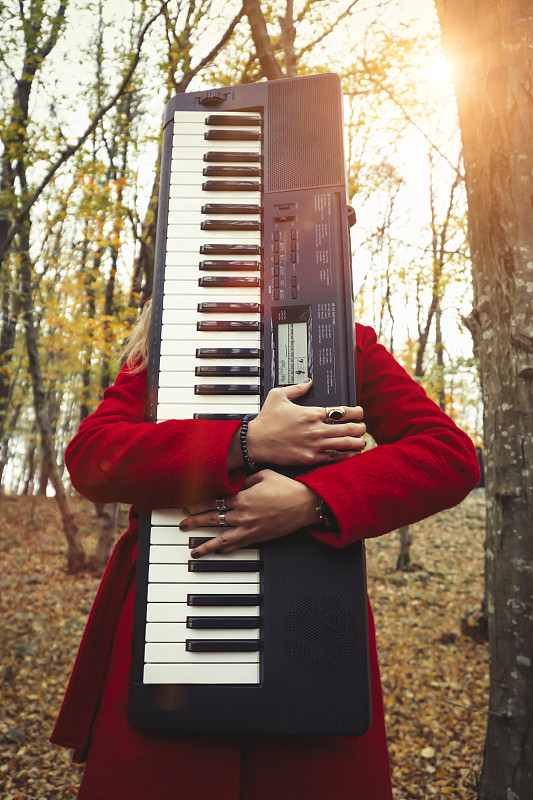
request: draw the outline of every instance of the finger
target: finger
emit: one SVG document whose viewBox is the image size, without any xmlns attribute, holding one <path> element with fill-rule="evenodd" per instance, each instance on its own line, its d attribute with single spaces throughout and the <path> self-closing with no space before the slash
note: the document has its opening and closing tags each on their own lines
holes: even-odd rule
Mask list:
<svg viewBox="0 0 533 800">
<path fill-rule="evenodd" d="M 361 406 L 350 407 L 340 404 L 333 406 L 328 406 L 328 408 L 340 408 L 344 409 L 345 415 L 343 419 L 339 422 L 334 424 L 342 424 L 348 421 L 361 422 L 363 415 L 363 410 Z M 323 409 L 323 418 L 326 422 L 326 409 Z M 327 422 L 327 424 L 333 424 L 331 422 Z"/>
<path fill-rule="evenodd" d="M 208 510 L 186 517 L 179 525 L 180 531 L 187 531 L 205 527 L 231 527 L 231 521 L 228 517 L 229 512 L 220 512 L 216 510 Z"/>
<path fill-rule="evenodd" d="M 285 387 L 281 387 L 282 391 L 289 400 L 293 400 L 302 396 L 308 392 L 312 385 L 312 381 L 313 380 L 309 379 L 301 383 Z"/>
<path fill-rule="evenodd" d="M 266 477 L 265 473 L 270 472 L 272 470 L 265 469 L 253 474 L 246 477 L 243 484 L 243 489 L 247 489 L 262 482 Z"/>
<path fill-rule="evenodd" d="M 331 438 L 336 438 L 346 436 L 358 438 L 362 437 L 366 432 L 366 426 L 364 422 L 340 422 L 334 424 L 326 423 L 326 427 L 322 429 L 325 436 Z"/>
<path fill-rule="evenodd" d="M 364 448 L 365 444 L 365 440 L 360 437 L 336 437 L 328 440 L 328 449 L 339 451 L 360 450 Z"/>
<path fill-rule="evenodd" d="M 221 511 L 229 510 L 233 507 L 232 502 L 233 502 L 231 496 L 223 498 L 214 498 L 201 502 L 189 505 L 187 509 L 184 509 L 185 513 L 189 516 L 195 515 L 212 510 Z M 218 507 L 222 500 L 226 508 Z"/>
<path fill-rule="evenodd" d="M 191 558 L 198 559 L 210 554 L 219 553 L 229 553 L 234 550 L 239 549 L 242 545 L 242 534 L 236 533 L 234 529 L 227 529 L 212 539 L 198 546 L 191 551 Z"/>
<path fill-rule="evenodd" d="M 318 462 L 322 465 L 329 464 L 334 464 L 348 459 L 356 455 L 360 452 L 359 450 L 341 451 L 329 450 L 324 452 Z"/>
<path fill-rule="evenodd" d="M 365 440 L 361 440 L 361 445 L 352 447 L 350 449 L 326 450 L 318 455 L 315 463 L 323 465 L 330 463 L 336 463 L 350 458 L 365 449 L 366 444 Z"/>
</svg>

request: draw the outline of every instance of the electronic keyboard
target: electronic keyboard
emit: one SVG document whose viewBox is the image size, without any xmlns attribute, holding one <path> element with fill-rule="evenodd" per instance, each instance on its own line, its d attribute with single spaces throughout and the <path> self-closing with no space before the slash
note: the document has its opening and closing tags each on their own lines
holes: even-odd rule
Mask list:
<svg viewBox="0 0 533 800">
<path fill-rule="evenodd" d="M 150 343 L 148 419 L 155 423 L 174 418 L 235 419 L 258 412 L 270 388 L 313 379 L 312 389 L 300 402 L 314 406 L 355 405 L 353 294 L 343 144 L 342 98 L 338 76 L 328 74 L 177 95 L 166 105 Z M 129 715 L 130 723 L 143 729 L 321 735 L 361 735 L 371 719 L 364 545 L 360 541 L 340 550 L 321 543 L 305 531 L 229 554 L 190 559 L 190 549 L 222 529 L 207 528 L 191 537 L 179 531 L 182 509 L 142 510 L 140 520 Z"/>
</svg>

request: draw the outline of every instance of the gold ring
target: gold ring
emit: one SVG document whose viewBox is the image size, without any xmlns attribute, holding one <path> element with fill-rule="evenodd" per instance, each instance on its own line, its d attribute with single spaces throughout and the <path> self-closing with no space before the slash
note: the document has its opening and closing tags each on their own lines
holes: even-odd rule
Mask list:
<svg viewBox="0 0 533 800">
<path fill-rule="evenodd" d="M 219 511 L 218 516 L 219 525 L 222 526 L 228 526 L 228 524 L 226 520 L 226 513 L 222 511 Z"/>
<path fill-rule="evenodd" d="M 219 498 L 215 500 L 216 504 L 216 509 L 219 511 L 228 511 L 228 507 L 227 507 L 225 498 Z"/>
<path fill-rule="evenodd" d="M 325 423 L 333 423 L 340 422 L 346 418 L 346 409 L 343 407 L 330 407 L 332 408 L 325 407 L 326 416 Z"/>
</svg>

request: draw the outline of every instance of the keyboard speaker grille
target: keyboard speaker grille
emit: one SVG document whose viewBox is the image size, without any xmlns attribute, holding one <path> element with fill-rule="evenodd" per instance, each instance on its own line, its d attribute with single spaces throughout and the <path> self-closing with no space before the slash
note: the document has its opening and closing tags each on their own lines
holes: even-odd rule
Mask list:
<svg viewBox="0 0 533 800">
<path fill-rule="evenodd" d="M 297 81 L 284 81 L 268 83 L 267 162 L 266 187 L 267 191 L 295 190 L 343 184 L 345 176 L 343 148 L 342 102 L 338 79 L 333 75 L 323 75 L 319 81 L 302 78 Z"/>
</svg>

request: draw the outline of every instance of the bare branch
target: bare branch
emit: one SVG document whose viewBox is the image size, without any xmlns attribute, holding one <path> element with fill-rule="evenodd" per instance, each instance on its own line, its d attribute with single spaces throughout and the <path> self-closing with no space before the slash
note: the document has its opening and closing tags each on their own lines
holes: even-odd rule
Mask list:
<svg viewBox="0 0 533 800">
<path fill-rule="evenodd" d="M 240 10 L 231 22 L 223 35 L 216 45 L 212 49 L 199 63 L 191 75 L 189 80 L 211 62 L 230 39 L 237 25 L 244 15 L 244 3 Z"/>
<path fill-rule="evenodd" d="M 301 48 L 298 54 L 299 59 L 302 55 L 312 50 L 318 44 L 326 38 L 346 16 L 350 15 L 353 8 L 359 0 L 354 0 L 345 10 L 342 14 L 340 14 L 336 20 L 314 40 Z"/>
<path fill-rule="evenodd" d="M 15 219 L 0 250 L 0 263 L 17 232 L 21 230 L 23 224 L 36 201 L 59 169 L 73 154 L 77 152 L 97 127 L 101 120 L 114 106 L 127 88 L 140 59 L 142 44 L 149 29 L 162 13 L 170 0 L 164 0 L 158 12 L 149 19 L 140 32 L 135 54 L 120 86 L 114 95 L 106 105 L 101 108 L 85 131 L 74 144 L 65 149 L 50 168 L 39 184 L 30 196 Z"/>
<path fill-rule="evenodd" d="M 368 80 L 384 92 L 389 98 L 400 110 L 406 121 L 414 127 L 427 141 L 431 149 L 447 162 L 453 171 L 457 174 L 460 181 L 464 181 L 465 177 L 453 163 L 432 141 L 428 135 L 413 118 L 389 88 L 373 74 L 371 68 L 363 57 L 362 64 L 367 70 L 367 74 Z M 349 96 L 354 96 L 353 93 L 345 93 Z"/>
</svg>

